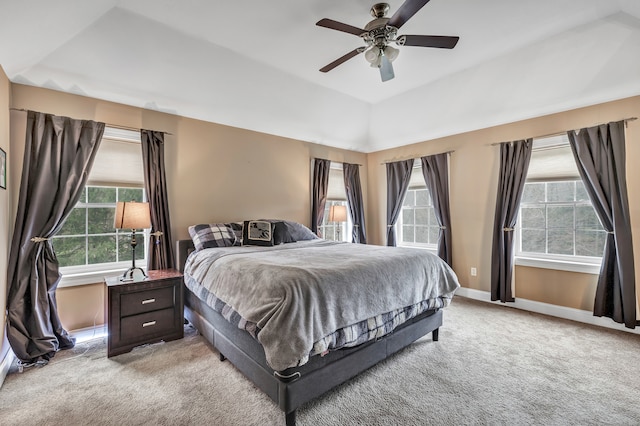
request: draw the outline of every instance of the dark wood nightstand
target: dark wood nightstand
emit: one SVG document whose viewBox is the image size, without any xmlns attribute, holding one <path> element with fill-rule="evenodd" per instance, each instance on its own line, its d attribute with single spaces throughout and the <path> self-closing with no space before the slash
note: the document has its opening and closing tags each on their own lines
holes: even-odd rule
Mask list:
<svg viewBox="0 0 640 426">
<path fill-rule="evenodd" d="M 120 281 L 120 276 L 105 278 L 106 292 L 108 337 L 107 354 L 110 357 L 131 351 L 132 348 L 143 344 L 180 339 L 184 332 L 183 295 L 182 289 L 183 275 L 175 270 L 152 270 L 147 272 L 149 277 L 143 281 L 134 281 L 124 282 Z"/>
</svg>

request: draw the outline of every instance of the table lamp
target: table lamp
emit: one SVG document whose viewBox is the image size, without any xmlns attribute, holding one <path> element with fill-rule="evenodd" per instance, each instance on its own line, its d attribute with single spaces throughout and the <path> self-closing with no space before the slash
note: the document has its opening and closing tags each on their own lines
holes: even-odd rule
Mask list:
<svg viewBox="0 0 640 426">
<path fill-rule="evenodd" d="M 135 249 L 137 245 L 136 234 L 136 229 L 143 229 L 151 227 L 149 204 L 146 202 L 118 202 L 116 206 L 116 211 L 114 223 L 114 228 L 119 229 L 131 229 L 132 265 L 121 277 L 121 281 L 130 281 L 134 280 L 134 275 L 135 271 L 140 271 L 145 279 L 149 278 L 142 268 L 136 267 L 135 260 Z"/>
<path fill-rule="evenodd" d="M 334 205 L 330 207 L 329 216 L 329 221 L 334 222 L 346 222 L 347 220 L 347 213 L 346 206 L 340 205 Z"/>
</svg>

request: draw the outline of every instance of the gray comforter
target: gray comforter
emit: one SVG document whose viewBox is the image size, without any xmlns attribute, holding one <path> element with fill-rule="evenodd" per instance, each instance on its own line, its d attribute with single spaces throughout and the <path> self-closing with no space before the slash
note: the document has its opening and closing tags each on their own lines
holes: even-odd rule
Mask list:
<svg viewBox="0 0 640 426">
<path fill-rule="evenodd" d="M 203 285 L 247 320 L 256 323 L 260 330 L 257 337 L 264 348 L 268 364 L 275 370 L 282 370 L 294 365 L 308 354 L 317 340 L 341 328 L 392 310 L 435 298 L 446 299 L 445 307 L 459 285 L 456 275 L 448 265 L 435 255 L 419 249 L 340 243 L 324 240 L 310 240 L 270 247 L 232 247 L 201 250 L 190 255 L 185 266 L 185 274 Z"/>
</svg>

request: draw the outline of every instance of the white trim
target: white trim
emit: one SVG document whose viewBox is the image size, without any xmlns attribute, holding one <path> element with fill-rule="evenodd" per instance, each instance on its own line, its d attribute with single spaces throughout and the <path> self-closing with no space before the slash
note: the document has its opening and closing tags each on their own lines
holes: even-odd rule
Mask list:
<svg viewBox="0 0 640 426">
<path fill-rule="evenodd" d="M 575 262 L 556 259 L 548 259 L 538 258 L 519 256 L 515 256 L 515 266 L 522 266 L 540 268 L 566 271 L 590 274 L 599 275 L 601 264 L 597 263 Z"/>
<path fill-rule="evenodd" d="M 106 323 L 101 325 L 97 325 L 71 331 L 69 333 L 72 337 L 76 338 L 76 344 L 81 343 L 92 340 L 106 337 L 108 335 Z"/>
<path fill-rule="evenodd" d="M 106 276 L 107 277 L 122 275 L 128 269 L 130 262 L 126 264 L 128 266 L 107 269 L 103 270 L 70 274 L 62 273 L 58 288 L 73 287 L 82 285 L 103 283 Z M 141 268 L 146 271 L 147 269 L 145 265 Z"/>
<path fill-rule="evenodd" d="M 516 297 L 515 302 L 510 302 L 506 304 L 496 301 L 490 301 L 491 296 L 489 292 L 461 287 L 456 291 L 456 295 L 476 300 L 492 303 L 501 306 L 514 308 L 537 313 L 556 317 L 602 327 L 635 334 L 640 334 L 640 328 L 631 329 L 619 324 L 608 318 L 593 316 L 593 312 L 529 300 Z"/>
<path fill-rule="evenodd" d="M 0 389 L 1 389 L 5 379 L 11 366 L 16 358 L 10 347 L 0 365 Z"/>
</svg>

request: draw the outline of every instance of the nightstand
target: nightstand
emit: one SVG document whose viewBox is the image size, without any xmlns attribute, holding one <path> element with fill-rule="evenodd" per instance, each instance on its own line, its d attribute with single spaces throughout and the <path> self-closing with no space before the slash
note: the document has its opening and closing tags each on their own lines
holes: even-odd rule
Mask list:
<svg viewBox="0 0 640 426">
<path fill-rule="evenodd" d="M 120 276 L 105 278 L 105 298 L 107 305 L 107 321 L 108 333 L 107 356 L 110 357 L 131 351 L 135 346 L 162 341 L 176 340 L 183 337 L 184 327 L 182 282 L 184 276 L 176 270 L 152 270 L 147 272 L 149 277 L 142 281 L 120 282 Z"/>
</svg>

